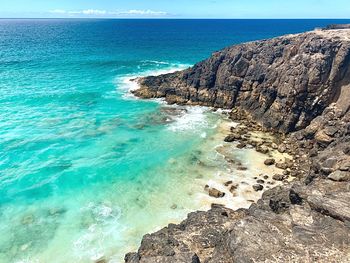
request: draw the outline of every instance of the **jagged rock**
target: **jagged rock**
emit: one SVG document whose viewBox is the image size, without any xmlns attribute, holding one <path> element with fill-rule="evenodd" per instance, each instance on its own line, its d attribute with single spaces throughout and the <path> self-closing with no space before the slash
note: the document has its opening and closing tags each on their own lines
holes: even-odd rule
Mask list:
<svg viewBox="0 0 350 263">
<path fill-rule="evenodd" d="M 322 144 L 326 144 L 327 145 L 331 143 L 334 139 L 326 134 L 324 130 L 320 130 L 322 131 L 318 131 L 315 136 L 315 140 L 320 143 Z"/>
<path fill-rule="evenodd" d="M 350 194 L 348 190 L 349 185 L 338 185 L 342 183 L 322 179 L 315 181 L 310 187 L 300 184 L 283 186 L 268 190 L 264 193 L 262 199 L 248 209 L 242 209 L 235 211 L 219 206 L 215 206 L 207 212 L 197 212 L 189 214 L 187 219 L 178 225 L 171 225 L 153 234 L 145 236 L 137 253 L 127 254 L 126 263 L 171 262 L 180 262 L 179 257 L 186 262 L 191 262 L 193 255 L 197 256 L 197 262 L 223 263 L 238 262 L 296 262 L 343 262 L 348 256 L 350 244 L 350 229 L 348 224 L 350 217 Z"/>
<path fill-rule="evenodd" d="M 230 263 L 235 262 L 347 262 L 350 254 L 350 182 L 347 178 L 350 167 L 350 36 L 350 30 L 320 30 L 234 46 L 215 53 L 208 59 L 185 71 L 154 77 L 147 77 L 139 80 L 141 88 L 133 93 L 143 98 L 164 97 L 169 103 L 196 104 L 234 109 L 230 116 L 251 126 L 245 116 L 259 122 L 267 129 L 287 133 L 285 143 L 288 147 L 287 152 L 295 154 L 294 161 L 287 161 L 290 175 L 299 179 L 292 183 L 284 182 L 283 186 L 278 186 L 264 192 L 261 199 L 249 208 L 234 211 L 215 204 L 210 211 L 190 213 L 187 219 L 178 225 L 171 225 L 151 235 L 145 235 L 137 253 L 128 254 L 124 260 L 128 263 L 182 262 Z M 229 192 L 234 192 L 238 186 L 233 184 Z M 284 174 L 277 179 L 285 180 Z M 277 145 L 271 144 L 275 150 Z M 296 147 L 289 144 L 294 142 Z M 269 185 L 275 184 L 269 181 Z"/>
<path fill-rule="evenodd" d="M 138 79 L 141 88 L 133 91 L 136 96 L 145 98 L 164 97 L 169 103 L 190 104 L 228 108 L 244 109 L 265 127 L 275 129 L 285 133 L 304 128 L 317 116 L 321 114 L 329 104 L 340 98 L 339 94 L 342 87 L 348 84 L 350 44 L 348 37 L 350 30 L 337 30 L 327 31 L 317 30 L 301 34 L 284 36 L 267 40 L 256 41 L 229 47 L 217 52 L 213 53 L 211 57 L 186 70 L 159 76 L 152 76 Z M 324 132 L 317 135 L 317 139 L 323 143 L 327 143 L 332 139 Z M 315 125 L 315 129 L 310 129 L 310 136 L 321 130 Z M 342 109 L 346 110 L 349 102 L 344 99 Z M 344 88 L 342 97 L 346 97 L 348 91 Z"/>
</svg>

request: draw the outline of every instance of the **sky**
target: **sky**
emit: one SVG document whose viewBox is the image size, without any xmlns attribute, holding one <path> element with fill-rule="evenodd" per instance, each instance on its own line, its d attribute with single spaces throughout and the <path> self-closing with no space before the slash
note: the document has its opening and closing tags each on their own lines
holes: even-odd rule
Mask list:
<svg viewBox="0 0 350 263">
<path fill-rule="evenodd" d="M 0 0 L 0 17 L 5 18 L 115 18 L 350 18 L 350 0 Z"/>
</svg>

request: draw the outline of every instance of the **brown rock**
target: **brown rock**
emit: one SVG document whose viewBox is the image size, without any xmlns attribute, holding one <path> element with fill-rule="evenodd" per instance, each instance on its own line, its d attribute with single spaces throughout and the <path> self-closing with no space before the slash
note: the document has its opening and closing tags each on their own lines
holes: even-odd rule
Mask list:
<svg viewBox="0 0 350 263">
<path fill-rule="evenodd" d="M 271 158 L 267 159 L 264 161 L 264 163 L 265 165 L 269 166 L 275 164 L 275 159 Z"/>
<path fill-rule="evenodd" d="M 345 171 L 341 171 L 337 170 L 338 171 L 335 171 L 330 174 L 329 174 L 327 178 L 334 181 L 350 181 L 350 172 Z"/>
<path fill-rule="evenodd" d="M 217 198 L 220 198 L 225 196 L 225 193 L 220 191 L 215 188 L 209 188 L 209 196 Z"/>
<path fill-rule="evenodd" d="M 254 184 L 253 187 L 254 190 L 257 191 L 262 191 L 264 187 L 262 186 L 264 185 L 258 184 Z"/>
<path fill-rule="evenodd" d="M 334 139 L 326 134 L 323 130 L 319 131 L 318 131 L 315 136 L 315 139 L 318 143 L 327 145 L 331 143 Z"/>
<path fill-rule="evenodd" d="M 274 176 L 273 174 L 273 178 L 272 176 L 273 180 L 279 181 L 282 181 L 288 177 L 289 176 L 279 174 L 275 174 Z"/>
<path fill-rule="evenodd" d="M 233 182 L 232 180 L 225 182 L 224 185 L 227 186 L 231 185 Z"/>
</svg>

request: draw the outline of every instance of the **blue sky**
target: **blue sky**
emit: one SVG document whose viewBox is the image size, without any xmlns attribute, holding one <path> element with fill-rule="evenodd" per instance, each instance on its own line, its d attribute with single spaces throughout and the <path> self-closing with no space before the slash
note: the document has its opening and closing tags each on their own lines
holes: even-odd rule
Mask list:
<svg viewBox="0 0 350 263">
<path fill-rule="evenodd" d="M 350 0 L 0 0 L 0 17 L 63 17 L 116 18 L 120 17 L 127 18 L 350 18 Z"/>
</svg>

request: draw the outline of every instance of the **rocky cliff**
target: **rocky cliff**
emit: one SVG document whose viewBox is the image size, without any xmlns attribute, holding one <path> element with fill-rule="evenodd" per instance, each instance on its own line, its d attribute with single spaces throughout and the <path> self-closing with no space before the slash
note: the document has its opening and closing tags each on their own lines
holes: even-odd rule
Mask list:
<svg viewBox="0 0 350 263">
<path fill-rule="evenodd" d="M 264 126 L 279 130 L 283 132 L 288 132 L 304 128 L 331 103 L 338 100 L 343 86 L 350 84 L 350 29 L 342 30 L 318 30 L 296 35 L 289 35 L 272 39 L 247 43 L 230 47 L 215 53 L 209 58 L 184 71 L 154 77 L 150 76 L 139 80 L 141 88 L 134 91 L 135 95 L 146 98 L 164 97 L 168 103 L 195 104 L 226 108 L 242 108 L 251 113 L 255 119 L 260 121 Z"/>
<path fill-rule="evenodd" d="M 170 103 L 176 103 L 208 105 L 216 107 L 233 108 L 232 117 L 236 119 L 243 112 L 264 126 L 286 134 L 284 140 L 283 147 L 298 160 L 295 165 L 303 166 L 303 176 L 297 176 L 299 180 L 266 191 L 261 199 L 249 208 L 233 211 L 222 206 L 214 205 L 208 212 L 193 212 L 179 225 L 170 225 L 155 233 L 145 235 L 137 253 L 126 254 L 125 261 L 131 263 L 158 262 L 210 262 L 214 263 L 239 262 L 350 262 L 350 63 L 350 29 L 342 30 L 319 30 L 297 35 L 291 35 L 234 46 L 215 53 L 212 57 L 184 71 L 155 77 L 147 77 L 139 80 L 141 88 L 134 93 L 144 98 L 163 97 Z M 238 120 L 249 125 L 251 121 L 240 117 Z"/>
</svg>

